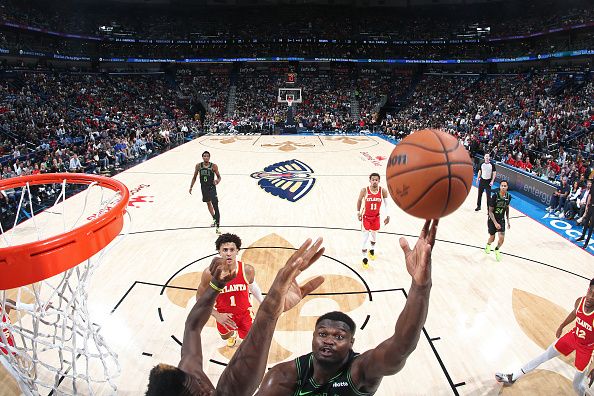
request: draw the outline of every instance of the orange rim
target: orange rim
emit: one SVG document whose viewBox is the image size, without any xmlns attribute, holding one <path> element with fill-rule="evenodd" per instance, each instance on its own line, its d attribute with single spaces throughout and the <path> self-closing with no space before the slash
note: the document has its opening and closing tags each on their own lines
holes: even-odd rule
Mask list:
<svg viewBox="0 0 594 396">
<path fill-rule="evenodd" d="M 120 201 L 106 212 L 94 219 L 68 232 L 42 240 L 14 246 L 0 248 L 0 290 L 15 288 L 44 280 L 63 272 L 81 263 L 98 252 L 111 242 L 123 228 L 123 218 L 129 199 L 129 190 L 124 184 L 114 179 L 95 175 L 72 173 L 55 173 L 24 176 L 0 180 L 0 190 L 22 187 L 27 184 L 34 185 L 58 183 L 77 184 L 88 185 L 92 183 L 120 192 L 121 197 Z"/>
</svg>

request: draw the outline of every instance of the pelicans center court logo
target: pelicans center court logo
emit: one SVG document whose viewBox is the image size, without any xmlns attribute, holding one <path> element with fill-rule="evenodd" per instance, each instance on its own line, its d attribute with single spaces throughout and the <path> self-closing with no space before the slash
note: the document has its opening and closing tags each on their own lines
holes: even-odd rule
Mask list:
<svg viewBox="0 0 594 396">
<path fill-rule="evenodd" d="M 295 202 L 303 197 L 313 188 L 316 179 L 311 175 L 314 173 L 313 169 L 306 164 L 298 160 L 297 159 L 280 162 L 265 167 L 263 171 L 251 173 L 251 177 L 255 179 L 260 179 L 258 185 L 266 192 L 280 198 L 285 199 L 291 202 Z"/>
</svg>

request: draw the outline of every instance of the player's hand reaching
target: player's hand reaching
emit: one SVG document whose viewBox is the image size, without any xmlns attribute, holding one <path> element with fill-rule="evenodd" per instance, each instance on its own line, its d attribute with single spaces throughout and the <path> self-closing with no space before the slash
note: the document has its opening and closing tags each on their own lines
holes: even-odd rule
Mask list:
<svg viewBox="0 0 594 396">
<path fill-rule="evenodd" d="M 214 282 L 216 286 L 222 288 L 230 281 L 235 278 L 236 274 L 232 269 L 232 267 L 228 264 L 226 260 L 220 257 L 214 257 L 209 267 L 209 271 L 212 277 L 212 281 Z"/>
<path fill-rule="evenodd" d="M 230 281 L 235 278 L 236 272 L 232 270 L 232 267 L 228 264 L 226 260 L 220 257 L 214 257 L 209 267 L 209 271 L 212 277 L 211 282 L 217 287 L 222 289 Z M 214 319 L 230 331 L 237 329 L 236 323 L 232 319 L 232 314 L 228 313 L 223 313 L 213 312 Z"/>
<path fill-rule="evenodd" d="M 388 224 L 390 220 L 390 216 L 386 216 L 385 220 L 384 221 L 384 225 L 387 225 Z"/>
<path fill-rule="evenodd" d="M 189 191 L 190 194 L 192 194 L 192 188 L 190 188 Z"/>
<path fill-rule="evenodd" d="M 258 311 L 267 311 L 276 317 L 280 316 L 281 313 L 290 309 L 297 305 L 303 298 L 321 285 L 324 281 L 323 276 L 317 276 L 300 286 L 296 281 L 296 277 L 315 262 L 323 255 L 325 248 L 321 248 L 322 238 L 319 238 L 313 245 L 311 239 L 306 240 L 301 246 L 288 260 L 285 265 L 278 273 L 267 295 Z"/>
<path fill-rule="evenodd" d="M 436 233 L 439 220 L 426 220 L 418 240 L 413 249 L 411 250 L 407 241 L 405 238 L 400 238 L 400 245 L 404 253 L 407 269 L 412 278 L 414 283 L 418 286 L 423 286 L 428 285 L 431 281 L 431 254 L 435 241 Z"/>
<path fill-rule="evenodd" d="M 360 212 L 358 212 L 357 215 L 358 220 L 361 221 L 362 220 L 362 216 Z"/>
</svg>

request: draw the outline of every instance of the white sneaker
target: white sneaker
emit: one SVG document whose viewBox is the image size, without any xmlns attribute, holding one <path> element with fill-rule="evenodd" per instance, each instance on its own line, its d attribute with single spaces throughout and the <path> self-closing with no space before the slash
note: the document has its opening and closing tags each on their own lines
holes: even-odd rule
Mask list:
<svg viewBox="0 0 594 396">
<path fill-rule="evenodd" d="M 559 216 L 560 220 L 561 219 L 565 218 L 564 213 L 561 212 L 558 216 Z"/>
<path fill-rule="evenodd" d="M 513 374 L 496 373 L 495 376 L 496 381 L 505 385 L 511 385 L 516 381 L 511 378 L 513 378 Z"/>
</svg>

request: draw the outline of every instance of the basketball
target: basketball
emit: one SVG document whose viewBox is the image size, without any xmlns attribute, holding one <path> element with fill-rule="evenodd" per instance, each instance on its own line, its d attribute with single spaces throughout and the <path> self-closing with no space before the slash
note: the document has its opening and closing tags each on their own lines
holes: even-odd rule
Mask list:
<svg viewBox="0 0 594 396">
<path fill-rule="evenodd" d="M 435 219 L 443 217 L 453 212 L 464 202 L 471 188 L 473 177 L 473 165 L 469 154 L 457 138 L 445 132 L 434 129 L 425 129 L 413 133 L 397 144 L 389 158 L 386 171 L 388 189 L 392 198 L 399 207 L 412 216 L 425 219 Z"/>
</svg>

